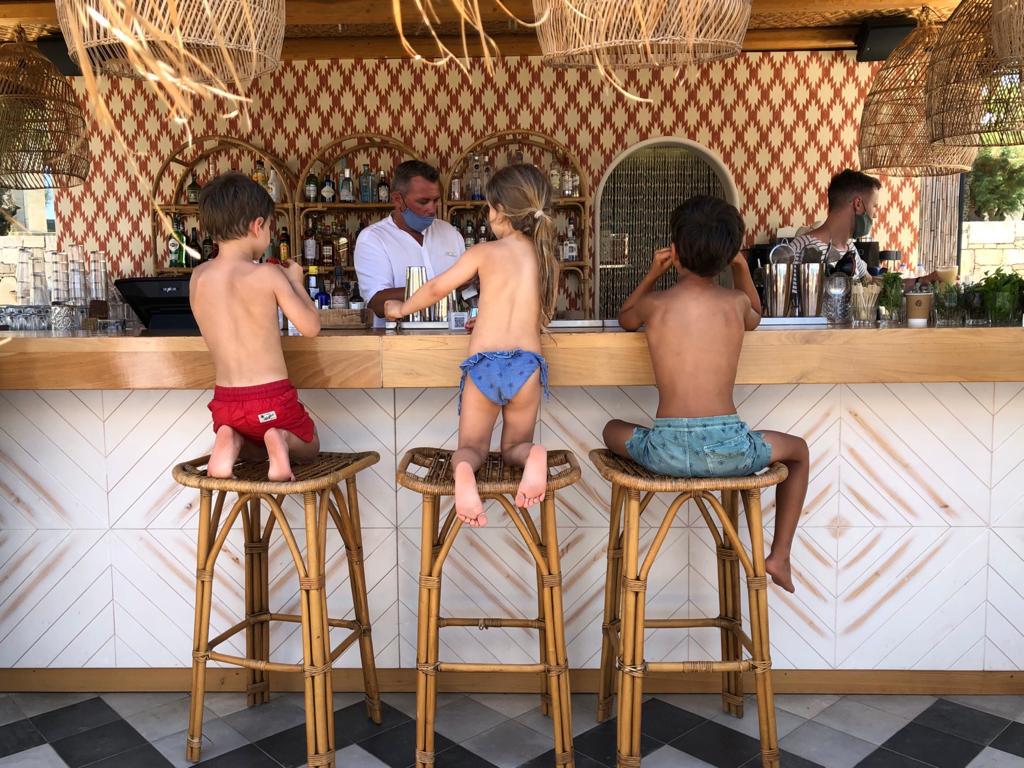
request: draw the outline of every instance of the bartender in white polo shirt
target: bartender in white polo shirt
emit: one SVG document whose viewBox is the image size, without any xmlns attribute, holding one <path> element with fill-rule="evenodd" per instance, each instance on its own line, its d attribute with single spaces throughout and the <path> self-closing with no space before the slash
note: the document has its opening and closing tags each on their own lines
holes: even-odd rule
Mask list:
<svg viewBox="0 0 1024 768">
<path fill-rule="evenodd" d="M 427 279 L 431 279 L 450 268 L 465 250 L 464 240 L 458 230 L 446 221 L 435 218 L 441 196 L 438 170 L 424 162 L 411 159 L 398 165 L 392 177 L 391 193 L 394 209 L 389 216 L 364 229 L 359 235 L 355 246 L 354 257 L 360 290 L 375 314 L 375 327 L 384 327 L 384 303 L 389 300 L 404 299 L 407 266 L 425 266 Z"/>
</svg>

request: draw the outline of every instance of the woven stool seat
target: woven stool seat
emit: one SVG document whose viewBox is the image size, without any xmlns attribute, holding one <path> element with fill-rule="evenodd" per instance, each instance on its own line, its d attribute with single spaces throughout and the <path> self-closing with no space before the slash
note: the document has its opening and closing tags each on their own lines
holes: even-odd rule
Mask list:
<svg viewBox="0 0 1024 768">
<path fill-rule="evenodd" d="M 382 713 L 371 635 L 356 481 L 358 472 L 379 462 L 377 452 L 319 454 L 314 462 L 293 465 L 295 480 L 276 482 L 267 480 L 268 462 L 235 462 L 233 478 L 212 478 L 205 474 L 209 456 L 183 462 L 171 472 L 178 484 L 199 490 L 195 619 L 190 717 L 186 741 L 186 760 L 197 763 L 201 758 L 206 669 L 210 661 L 235 665 L 245 668 L 247 704 L 252 707 L 270 701 L 270 672 L 301 674 L 305 688 L 307 759 L 309 768 L 335 767 L 332 664 L 350 647 L 358 644 L 368 716 L 379 725 Z M 217 560 L 239 519 L 244 545 L 245 616 L 215 637 L 210 638 L 210 619 Z M 354 617 L 343 619 L 329 617 L 327 605 L 327 530 L 333 523 L 345 547 Z M 270 542 L 275 528 L 280 532 L 296 574 L 299 598 L 299 613 L 272 613 L 270 605 Z M 303 652 L 300 664 L 271 660 L 270 622 L 301 624 Z M 296 538 L 283 508 L 288 495 L 299 496 L 303 509 L 304 537 Z M 214 650 L 240 632 L 245 636 L 245 656 L 237 656 Z M 348 630 L 338 644 L 332 644 L 331 629 Z M 238 497 L 230 503 L 229 493 Z"/>
<path fill-rule="evenodd" d="M 347 453 L 337 453 L 321 452 L 316 461 L 304 464 L 292 464 L 295 480 L 278 482 L 267 480 L 269 462 L 239 462 L 234 466 L 234 478 L 212 478 L 205 473 L 209 455 L 179 464 L 171 472 L 176 482 L 187 487 L 215 491 L 278 494 L 302 494 L 307 492 L 324 490 L 340 483 L 364 469 L 377 463 L 381 457 L 375 452 Z"/>
<path fill-rule="evenodd" d="M 744 705 L 742 673 L 752 671 L 756 683 L 762 768 L 779 768 L 779 755 L 773 700 L 768 632 L 767 586 L 760 495 L 763 488 L 774 486 L 788 478 L 788 467 L 777 462 L 758 475 L 702 478 L 671 477 L 652 472 L 632 461 L 603 449 L 591 451 L 590 458 L 601 476 L 612 483 L 610 510 L 602 649 L 597 720 L 610 718 L 617 683 L 618 705 L 617 768 L 635 768 L 641 765 L 640 744 L 643 683 L 648 673 L 720 673 L 722 677 L 722 701 L 725 712 L 742 718 Z M 719 615 L 693 618 L 647 618 L 646 597 L 649 576 L 673 522 L 686 502 L 692 502 L 703 517 L 718 559 Z M 721 633 L 721 661 L 648 662 L 644 656 L 645 631 L 658 628 L 690 629 L 713 628 Z M 674 494 L 645 552 L 641 552 L 640 519 L 658 492 Z M 742 571 L 748 590 L 749 634 L 744 630 L 740 594 Z M 748 522 L 749 547 L 740 536 L 739 512 L 741 498 Z"/>
<path fill-rule="evenodd" d="M 452 451 L 434 448 L 416 448 L 407 452 L 398 466 L 397 479 L 400 485 L 413 491 L 439 496 L 450 496 L 454 494 Z M 506 464 L 499 453 L 492 451 L 476 474 L 478 490 L 481 496 L 516 494 L 522 475 L 522 468 Z M 580 469 L 574 455 L 568 451 L 549 451 L 548 456 L 549 475 L 546 489 L 553 491 L 572 485 L 580 479 Z"/>
<path fill-rule="evenodd" d="M 776 463 L 760 474 L 744 476 L 697 478 L 676 477 L 654 473 L 631 460 L 617 455 L 606 449 L 595 449 L 589 453 L 590 460 L 603 478 L 624 488 L 648 492 L 698 493 L 704 491 L 738 491 L 767 488 L 776 485 L 787 478 L 788 470 L 782 463 Z"/>
<path fill-rule="evenodd" d="M 444 565 L 463 526 L 451 502 L 446 502 L 447 514 L 442 516 L 442 497 L 454 495 L 452 451 L 434 448 L 418 448 L 408 451 L 397 466 L 397 483 L 422 495 L 417 656 L 417 726 L 415 768 L 432 768 L 435 764 L 435 722 L 439 676 L 450 671 L 491 675 L 532 673 L 538 675 L 542 712 L 551 716 L 554 752 L 553 765 L 574 767 L 569 679 L 566 649 L 560 557 L 555 509 L 555 492 L 576 482 L 582 476 L 577 460 L 570 451 L 548 451 L 548 479 L 537 522 L 529 510 L 517 507 L 514 500 L 522 475 L 522 468 L 506 464 L 499 453 L 490 453 L 475 476 L 481 498 L 495 501 L 512 522 L 532 558 L 537 580 L 537 617 L 441 616 L 441 594 Z M 440 657 L 440 629 L 450 627 L 538 629 L 538 663 L 472 663 L 443 661 Z M 444 751 L 436 757 L 440 768 L 446 768 Z"/>
</svg>

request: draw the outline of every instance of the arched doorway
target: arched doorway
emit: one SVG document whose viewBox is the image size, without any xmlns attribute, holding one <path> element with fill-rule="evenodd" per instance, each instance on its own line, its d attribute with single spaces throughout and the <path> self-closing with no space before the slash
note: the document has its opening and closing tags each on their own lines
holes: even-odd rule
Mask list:
<svg viewBox="0 0 1024 768">
<path fill-rule="evenodd" d="M 653 252 L 669 243 L 669 218 L 675 207 L 686 198 L 698 194 L 715 195 L 737 206 L 739 196 L 734 183 L 720 156 L 707 148 L 683 138 L 664 137 L 650 139 L 633 146 L 616 157 L 602 179 L 595 194 L 595 225 L 598 269 L 595 281 L 595 306 L 598 318 L 615 318 L 621 305 L 649 268 Z M 608 264 L 610 234 L 628 234 L 630 258 L 627 265 Z"/>
</svg>

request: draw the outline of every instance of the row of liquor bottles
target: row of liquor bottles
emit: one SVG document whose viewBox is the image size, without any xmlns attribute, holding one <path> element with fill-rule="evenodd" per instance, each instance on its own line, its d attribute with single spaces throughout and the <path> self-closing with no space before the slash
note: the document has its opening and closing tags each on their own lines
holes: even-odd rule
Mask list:
<svg viewBox="0 0 1024 768">
<path fill-rule="evenodd" d="M 460 231 L 464 239 L 464 243 L 467 250 L 475 244 L 495 239 L 489 227 L 486 217 L 482 215 L 478 218 L 471 213 L 465 213 L 461 217 L 457 214 L 452 215 L 451 224 Z M 557 246 L 559 259 L 564 262 L 578 262 L 580 258 L 578 231 L 578 227 L 575 215 L 571 214 L 567 218 L 565 231 L 559 234 Z"/>
<path fill-rule="evenodd" d="M 482 156 L 474 152 L 467 161 L 464 175 L 452 177 L 449 187 L 448 199 L 452 201 L 461 201 L 466 200 L 477 201 L 484 200 L 486 187 L 494 171 L 498 169 L 488 154 Z M 549 180 L 555 196 L 569 198 L 579 197 L 581 193 L 580 175 L 566 159 L 554 157 L 548 170 Z M 514 152 L 510 151 L 507 156 L 507 165 L 529 162 L 521 149 Z"/>
<path fill-rule="evenodd" d="M 311 170 L 304 183 L 304 201 L 311 204 L 320 203 L 390 203 L 391 197 L 390 184 L 386 173 L 383 169 L 376 173 L 371 170 L 369 164 L 363 164 L 362 171 L 355 179 L 347 165 L 341 167 L 336 180 L 329 171 L 321 179 Z"/>
<path fill-rule="evenodd" d="M 315 265 L 310 267 L 306 279 L 307 290 L 310 296 L 320 309 L 365 309 L 365 302 L 360 293 L 358 283 L 345 279 L 342 267 L 338 266 L 332 269 L 322 268 Z"/>
<path fill-rule="evenodd" d="M 250 175 L 251 179 L 265 188 L 275 203 L 280 203 L 284 198 L 284 183 L 276 170 L 272 166 L 268 174 L 263 159 L 257 159 L 253 171 Z M 190 205 L 198 204 L 202 187 L 199 183 L 196 175 L 193 170 L 190 182 L 185 188 L 186 203 Z"/>
</svg>

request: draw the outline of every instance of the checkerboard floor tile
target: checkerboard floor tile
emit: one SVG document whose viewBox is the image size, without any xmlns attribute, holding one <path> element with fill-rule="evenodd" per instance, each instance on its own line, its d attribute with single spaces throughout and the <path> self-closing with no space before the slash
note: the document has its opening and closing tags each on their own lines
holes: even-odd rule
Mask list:
<svg viewBox="0 0 1024 768">
<path fill-rule="evenodd" d="M 960 697 L 954 699 L 869 696 L 785 698 L 779 712 L 787 730 L 781 741 L 782 767 L 788 768 L 1024 768 L 1024 712 L 1017 697 Z M 184 757 L 187 697 L 181 694 L 47 694 L 43 697 L 0 694 L 0 768 L 186 768 Z M 555 765 L 550 736 L 534 709 L 535 697 L 449 694 L 440 698 L 435 750 L 437 768 L 541 768 Z M 644 768 L 759 768 L 760 750 L 749 712 L 743 720 L 721 716 L 717 696 L 653 696 L 643 703 L 642 746 Z M 302 697 L 283 694 L 264 707 L 245 709 L 243 694 L 219 694 L 206 711 L 202 768 L 302 768 L 306 763 Z M 339 768 L 410 768 L 414 761 L 415 724 L 405 694 L 387 694 L 380 727 L 367 720 L 361 700 L 341 693 L 336 697 L 335 732 Z M 577 768 L 615 768 L 615 721 L 593 724 L 594 696 L 579 693 L 572 698 L 580 723 L 574 742 Z"/>
</svg>

